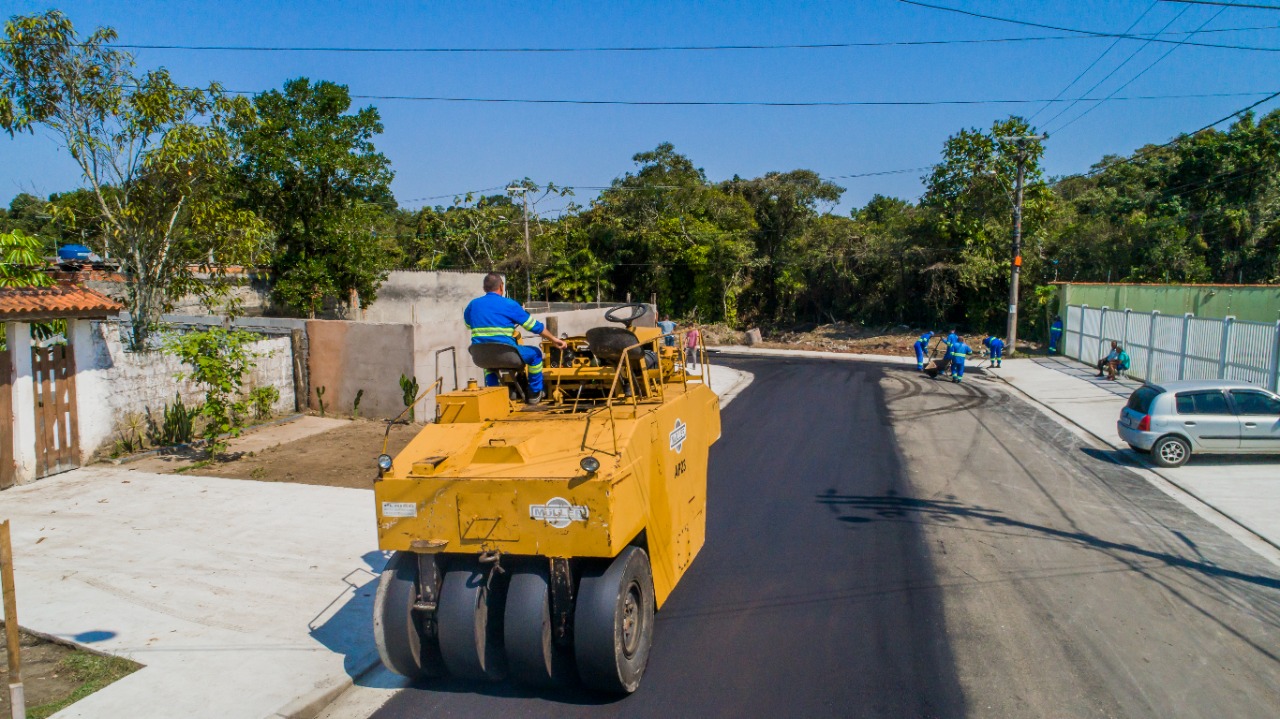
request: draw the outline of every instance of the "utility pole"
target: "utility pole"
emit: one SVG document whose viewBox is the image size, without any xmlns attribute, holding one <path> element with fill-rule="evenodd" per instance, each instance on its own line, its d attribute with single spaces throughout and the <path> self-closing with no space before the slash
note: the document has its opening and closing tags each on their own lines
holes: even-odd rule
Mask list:
<svg viewBox="0 0 1280 719">
<path fill-rule="evenodd" d="M 511 185 L 505 189 L 510 193 L 518 192 L 522 194 L 523 200 L 523 210 L 524 240 L 526 255 L 526 305 L 531 301 L 532 284 L 531 279 L 531 270 L 532 260 L 529 229 L 529 218 L 528 187 Z"/>
<path fill-rule="evenodd" d="M 1010 354 L 1015 356 L 1016 352 L 1020 273 L 1022 262 L 1021 249 L 1024 190 L 1027 155 L 1024 144 L 1027 141 L 1047 139 L 1047 135 L 1031 135 L 997 139 L 1013 140 L 1018 145 L 1016 180 L 1014 198 L 1014 224 L 1011 257 L 1011 274 L 1006 335 Z"/>
</svg>

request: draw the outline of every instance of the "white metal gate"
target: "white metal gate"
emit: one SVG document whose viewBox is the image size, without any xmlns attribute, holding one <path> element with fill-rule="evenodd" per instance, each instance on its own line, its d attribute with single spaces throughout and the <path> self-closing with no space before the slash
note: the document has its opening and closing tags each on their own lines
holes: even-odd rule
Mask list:
<svg viewBox="0 0 1280 719">
<path fill-rule="evenodd" d="M 1066 312 L 1064 354 L 1092 365 L 1108 353 L 1110 341 L 1119 341 L 1131 358 L 1130 377 L 1155 382 L 1182 379 L 1233 379 L 1246 381 L 1278 392 L 1280 383 L 1280 323 L 1239 322 L 1233 318 L 1198 318 L 1193 315 L 1165 316 L 1158 312 L 1140 313 L 1128 309 L 1092 308 L 1086 305 L 1069 305 Z"/>
</svg>

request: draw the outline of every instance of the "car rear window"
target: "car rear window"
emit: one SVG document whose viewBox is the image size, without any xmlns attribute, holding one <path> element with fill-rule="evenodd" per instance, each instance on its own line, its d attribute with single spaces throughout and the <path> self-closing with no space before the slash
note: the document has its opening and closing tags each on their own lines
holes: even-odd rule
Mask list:
<svg viewBox="0 0 1280 719">
<path fill-rule="evenodd" d="M 1176 409 L 1179 414 L 1211 414 L 1228 415 L 1232 413 L 1227 404 L 1225 395 L 1220 391 L 1213 390 L 1199 392 L 1181 393 L 1176 396 Z"/>
<path fill-rule="evenodd" d="M 1127 404 L 1127 408 L 1143 414 L 1148 414 L 1151 403 L 1161 392 L 1155 388 L 1144 386 L 1135 391 L 1130 397 Z"/>
<path fill-rule="evenodd" d="M 1268 415 L 1273 416 L 1280 415 L 1280 402 L 1260 392 L 1252 391 L 1236 391 L 1232 390 L 1231 395 L 1239 414 L 1250 415 Z"/>
</svg>

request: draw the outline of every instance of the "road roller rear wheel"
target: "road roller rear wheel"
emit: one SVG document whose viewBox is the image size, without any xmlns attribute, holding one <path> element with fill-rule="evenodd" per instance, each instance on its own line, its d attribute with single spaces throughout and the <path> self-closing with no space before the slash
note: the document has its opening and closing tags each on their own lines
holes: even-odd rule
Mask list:
<svg viewBox="0 0 1280 719">
<path fill-rule="evenodd" d="M 417 558 L 413 553 L 397 552 L 392 555 L 380 577 L 374 604 L 374 620 L 375 640 L 382 663 L 392 671 L 415 681 L 442 676 L 445 670 L 435 638 L 423 636 L 421 619 L 413 609 L 417 596 Z"/>
<path fill-rule="evenodd" d="M 562 684 L 570 670 L 570 656 L 554 643 L 551 618 L 551 604 L 549 572 L 545 566 L 531 566 L 514 572 L 507 589 L 504 623 L 504 643 L 509 673 L 515 680 L 535 686 L 548 687 Z"/>
<path fill-rule="evenodd" d="M 499 575 L 490 584 L 488 569 L 475 560 L 461 562 L 444 574 L 437 612 L 439 644 L 444 663 L 452 674 L 458 677 L 479 680 L 500 680 L 504 674 L 502 640 L 502 595 Z"/>
<path fill-rule="evenodd" d="M 606 567 L 587 568 L 581 579 L 574 617 L 574 652 L 580 677 L 587 687 L 611 693 L 631 693 L 637 689 L 646 667 L 652 644 L 655 604 L 651 569 L 647 554 L 640 547 L 628 546 Z"/>
</svg>

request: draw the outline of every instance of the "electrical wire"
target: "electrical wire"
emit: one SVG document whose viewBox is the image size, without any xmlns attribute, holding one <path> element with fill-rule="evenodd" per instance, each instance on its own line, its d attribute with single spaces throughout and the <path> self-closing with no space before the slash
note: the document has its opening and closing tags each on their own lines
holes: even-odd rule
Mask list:
<svg viewBox="0 0 1280 719">
<path fill-rule="evenodd" d="M 780 50 L 813 50 L 890 47 L 932 46 L 1099 39 L 1096 34 L 1072 30 L 1073 35 L 1028 36 L 996 38 L 959 38 L 928 40 L 875 41 L 832 43 L 746 44 L 566 47 L 388 47 L 201 45 L 171 44 L 111 44 L 115 48 L 135 50 L 223 52 L 295 53 L 387 54 L 560 54 L 585 53 L 700 52 Z M 1225 28 L 1211 31 L 1217 33 L 1278 29 L 1276 25 Z M 1133 34 L 1119 38 L 1135 40 L 1145 39 L 1145 34 Z M 1177 32 L 1168 35 L 1180 35 L 1185 33 Z"/>
<path fill-rule="evenodd" d="M 1092 105 L 1083 112 L 1056 129 L 1054 133 L 1059 133 L 1078 121 L 1103 104 L 1137 80 L 1169 56 L 1181 46 L 1175 45 L 1168 49 L 1165 53 L 1149 64 L 1134 76 L 1111 92 L 1108 97 Z M 1210 23 L 1225 11 L 1224 7 L 1201 24 L 1197 31 Z"/>
<path fill-rule="evenodd" d="M 1197 42 L 1180 42 L 1176 40 L 1137 35 L 1128 35 L 1079 29 L 994 16 L 957 8 L 927 3 L 916 0 L 897 0 L 901 3 L 939 11 L 954 13 L 982 19 L 1038 28 L 1077 33 L 1097 37 L 1106 37 L 1142 40 L 1171 44 L 1184 44 L 1189 46 L 1262 52 L 1280 52 L 1280 48 Z"/>
<path fill-rule="evenodd" d="M 707 101 L 699 100 L 683 101 L 661 100 L 602 100 L 555 98 L 493 98 L 450 96 L 427 96 L 351 94 L 349 98 L 363 100 L 500 104 L 520 104 L 610 106 L 743 107 L 889 107 L 1015 105 L 1061 102 L 1079 102 L 1106 99 L 1122 101 L 1138 101 L 1257 96 L 1266 91 L 1144 95 L 1105 98 L 1087 97 L 1064 99 L 1030 99 L 1008 98 L 964 100 L 887 100 L 821 101 Z M 249 96 L 260 96 L 261 92 L 238 90 L 224 90 L 228 93 Z"/>
<path fill-rule="evenodd" d="M 1172 2 L 1188 4 L 1200 5 L 1221 6 L 1225 8 L 1254 9 L 1280 10 L 1280 6 L 1259 4 L 1226 2 L 1225 1 L 1205 0 L 1159 0 L 1163 2 Z"/>
<path fill-rule="evenodd" d="M 1082 94 L 1088 95 L 1095 91 L 1147 48 L 1152 44 L 1148 41 L 1143 43 L 1122 61 Z M 1061 109 L 1045 122 L 1046 127 L 1051 124 L 1079 103 L 1072 102 Z M 1190 9 L 1184 7 L 1171 19 L 1163 26 L 1162 30 L 1166 29 L 1179 19 Z"/>
<path fill-rule="evenodd" d="M 1060 98 L 1072 87 L 1078 82 L 1117 46 L 1124 38 L 1115 38 L 1110 45 L 1073 79 L 1055 96 L 1055 100 Z M 1153 0 L 1151 4 L 1123 33 L 1129 34 L 1151 10 L 1158 6 L 1158 0 Z M 1046 103 L 1026 120 L 1029 124 L 1039 115 L 1051 106 L 1051 103 Z"/>
</svg>

